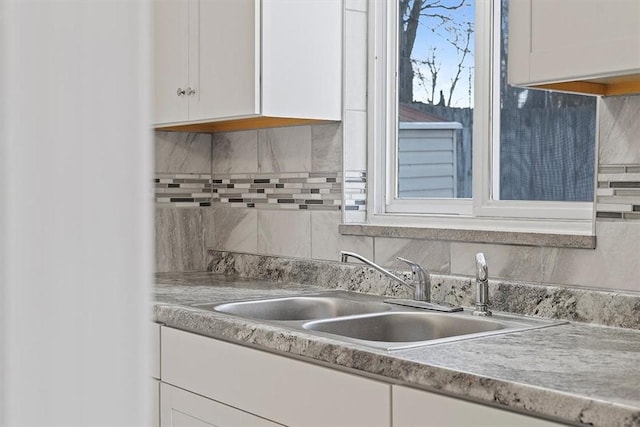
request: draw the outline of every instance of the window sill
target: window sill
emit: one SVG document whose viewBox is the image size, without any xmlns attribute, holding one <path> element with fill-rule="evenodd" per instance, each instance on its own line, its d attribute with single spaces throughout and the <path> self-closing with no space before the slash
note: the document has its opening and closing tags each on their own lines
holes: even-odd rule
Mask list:
<svg viewBox="0 0 640 427">
<path fill-rule="evenodd" d="M 339 229 L 340 234 L 345 235 L 398 238 L 420 239 L 450 241 L 474 243 L 485 243 L 524 246 L 556 247 L 564 248 L 594 249 L 596 245 L 596 236 L 586 235 L 560 234 L 506 231 L 497 231 L 474 229 L 459 229 L 409 226 L 387 225 L 353 224 L 340 224 Z"/>
</svg>

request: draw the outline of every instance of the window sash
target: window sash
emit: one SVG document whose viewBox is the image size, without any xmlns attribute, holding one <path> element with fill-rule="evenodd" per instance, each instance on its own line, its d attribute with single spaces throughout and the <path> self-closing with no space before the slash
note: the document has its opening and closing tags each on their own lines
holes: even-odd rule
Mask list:
<svg viewBox="0 0 640 427">
<path fill-rule="evenodd" d="M 500 164 L 500 63 L 499 44 L 501 36 L 500 25 L 493 25 L 500 22 L 501 14 L 500 0 L 479 0 L 476 4 L 476 76 L 475 85 L 476 101 L 474 110 L 473 193 L 474 208 L 472 213 L 476 216 L 526 218 L 552 220 L 556 219 L 581 220 L 592 221 L 594 213 L 594 202 L 528 201 L 499 200 Z"/>
<path fill-rule="evenodd" d="M 369 0 L 370 21 L 369 94 L 369 129 L 370 137 L 368 170 L 372 171 L 368 193 L 368 223 L 388 223 L 394 220 L 415 222 L 442 223 L 448 227 L 468 228 L 471 223 L 488 224 L 494 221 L 496 229 L 517 229 L 520 222 L 527 231 L 543 230 L 548 231 L 560 230 L 577 234 L 593 234 L 594 202 L 521 201 L 498 200 L 492 196 L 498 194 L 499 178 L 499 89 L 499 49 L 494 47 L 500 41 L 500 26 L 491 24 L 500 21 L 500 0 L 476 0 L 474 104 L 472 199 L 416 199 L 395 197 L 397 187 L 398 99 L 397 93 L 398 81 L 398 57 L 397 40 L 398 36 L 397 1 Z"/>
<path fill-rule="evenodd" d="M 433 214 L 472 215 L 472 199 L 454 198 L 401 198 L 397 196 L 399 181 L 398 172 L 398 146 L 399 142 L 398 133 L 398 120 L 399 114 L 398 91 L 399 84 L 398 77 L 399 52 L 397 48 L 398 44 L 399 24 L 398 13 L 398 1 L 387 1 L 386 12 L 391 19 L 386 20 L 384 25 L 385 31 L 381 31 L 387 38 L 387 51 L 384 55 L 387 59 L 387 92 L 386 96 L 389 101 L 387 105 L 389 117 L 389 123 L 386 127 L 386 142 L 384 151 L 386 177 L 384 192 L 384 213 L 412 213 Z"/>
</svg>

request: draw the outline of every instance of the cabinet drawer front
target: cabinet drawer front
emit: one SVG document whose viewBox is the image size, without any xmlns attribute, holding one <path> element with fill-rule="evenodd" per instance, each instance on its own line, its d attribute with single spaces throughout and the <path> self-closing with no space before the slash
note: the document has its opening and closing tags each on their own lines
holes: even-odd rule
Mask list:
<svg viewBox="0 0 640 427">
<path fill-rule="evenodd" d="M 307 363 L 169 328 L 162 327 L 162 371 L 163 381 L 226 404 L 286 425 L 349 426 L 376 426 L 389 425 L 390 416 L 390 385 Z"/>
<path fill-rule="evenodd" d="M 560 427 L 560 424 L 515 413 L 467 401 L 401 386 L 392 386 L 393 391 L 392 406 L 393 420 L 391 424 L 395 427 L 435 426 L 440 427 L 511 427 L 516 426 L 539 427 Z"/>
<path fill-rule="evenodd" d="M 209 399 L 194 394 L 163 383 L 161 387 L 162 411 L 160 427 L 181 427 L 185 426 L 196 427 L 218 426 L 225 427 L 276 427 L 280 425 Z"/>
</svg>

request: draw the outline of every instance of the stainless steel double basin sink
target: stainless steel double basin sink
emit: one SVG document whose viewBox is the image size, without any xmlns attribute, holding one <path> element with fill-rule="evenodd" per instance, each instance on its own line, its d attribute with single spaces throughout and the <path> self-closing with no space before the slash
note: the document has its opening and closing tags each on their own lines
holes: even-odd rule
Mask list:
<svg viewBox="0 0 640 427">
<path fill-rule="evenodd" d="M 273 324 L 317 335 L 385 350 L 395 350 L 507 333 L 552 326 L 568 322 L 499 314 L 488 317 L 473 316 L 468 310 L 452 313 L 443 313 L 385 303 L 383 298 L 369 295 L 343 291 L 331 291 L 326 293 L 254 300 L 249 300 L 217 304 L 200 304 L 195 307 Z"/>
</svg>

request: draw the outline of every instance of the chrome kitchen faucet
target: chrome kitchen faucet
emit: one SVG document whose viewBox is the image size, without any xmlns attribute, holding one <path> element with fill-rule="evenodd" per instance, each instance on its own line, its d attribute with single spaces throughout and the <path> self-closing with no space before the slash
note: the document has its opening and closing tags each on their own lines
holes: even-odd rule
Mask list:
<svg viewBox="0 0 640 427">
<path fill-rule="evenodd" d="M 399 257 L 397 259 L 408 264 L 410 266 L 413 278 L 409 281 L 399 277 L 391 272 L 358 254 L 351 252 L 341 251 L 341 260 L 344 264 L 351 257 L 355 258 L 371 267 L 400 284 L 413 290 L 414 294 L 413 300 L 401 299 L 393 299 L 385 300 L 385 302 L 394 304 L 434 310 L 451 312 L 452 311 L 462 311 L 461 307 L 456 306 L 445 303 L 431 303 L 431 282 L 429 273 L 418 264 L 412 261 Z"/>
</svg>

